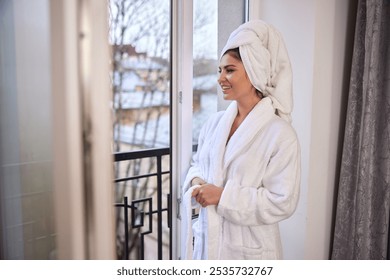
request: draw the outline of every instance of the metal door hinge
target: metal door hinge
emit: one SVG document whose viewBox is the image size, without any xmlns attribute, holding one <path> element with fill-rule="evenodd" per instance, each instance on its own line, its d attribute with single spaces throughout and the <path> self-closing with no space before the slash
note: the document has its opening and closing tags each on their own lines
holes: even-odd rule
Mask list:
<svg viewBox="0 0 390 280">
<path fill-rule="evenodd" d="M 183 95 L 182 91 L 179 91 L 179 97 L 178 95 L 179 99 L 179 103 L 182 104 L 183 102 L 182 103 L 183 99 Z"/>
<path fill-rule="evenodd" d="M 182 202 L 181 198 L 177 198 L 177 213 L 176 211 L 177 215 L 177 219 L 181 220 L 181 215 L 180 211 L 181 207 L 181 202 Z"/>
</svg>

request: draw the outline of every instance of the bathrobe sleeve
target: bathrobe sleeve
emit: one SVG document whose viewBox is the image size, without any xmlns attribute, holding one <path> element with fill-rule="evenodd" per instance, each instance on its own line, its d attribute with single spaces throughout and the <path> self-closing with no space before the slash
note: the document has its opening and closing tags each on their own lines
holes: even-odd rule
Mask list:
<svg viewBox="0 0 390 280">
<path fill-rule="evenodd" d="M 236 178 L 230 178 L 226 184 L 217 208 L 218 213 L 226 219 L 233 223 L 246 226 L 250 226 L 276 223 L 289 217 L 295 211 L 299 195 L 300 173 L 300 149 L 298 141 L 295 137 L 291 137 L 278 144 L 269 161 L 262 179 L 262 184 L 260 187 L 250 186 L 241 186 Z"/>
<path fill-rule="evenodd" d="M 198 163 L 198 156 L 196 153 L 193 157 L 191 164 L 191 166 L 188 171 L 183 185 L 183 189 L 182 192 L 185 193 L 191 186 L 191 181 L 196 177 L 203 179 L 199 164 Z M 198 146 L 199 148 L 199 143 Z"/>
<path fill-rule="evenodd" d="M 204 140 L 204 128 L 202 128 L 199 135 L 198 142 L 198 147 L 197 151 L 193 156 L 191 161 L 191 165 L 187 173 L 183 186 L 183 193 L 185 193 L 191 186 L 191 181 L 196 177 L 203 179 L 201 169 L 199 165 L 199 152 L 201 147 L 202 147 Z"/>
<path fill-rule="evenodd" d="M 205 140 L 212 130 L 213 125 L 219 120 L 223 113 L 223 111 L 215 113 L 213 116 L 212 115 L 209 119 L 203 126 L 200 131 L 198 139 L 198 144 L 197 151 L 192 158 L 190 167 L 187 173 L 183 186 L 183 192 L 185 193 L 191 186 L 191 181 L 196 177 L 198 177 L 206 181 L 207 181 L 207 172 L 206 167 L 211 163 L 207 162 L 200 163 L 199 158 L 201 152 L 206 144 L 205 145 Z M 207 161 L 209 159 L 202 159 Z"/>
</svg>

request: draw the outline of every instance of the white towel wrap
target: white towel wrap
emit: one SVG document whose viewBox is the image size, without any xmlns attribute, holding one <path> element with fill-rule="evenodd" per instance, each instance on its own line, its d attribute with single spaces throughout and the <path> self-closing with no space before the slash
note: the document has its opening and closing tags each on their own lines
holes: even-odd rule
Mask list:
<svg viewBox="0 0 390 280">
<path fill-rule="evenodd" d="M 284 119 L 291 122 L 291 113 L 293 108 L 292 89 L 292 71 L 290 62 L 286 48 L 281 34 L 272 26 L 260 20 L 253 20 L 243 24 L 233 31 L 221 53 L 221 57 L 229 49 L 239 48 L 241 58 L 249 78 L 254 87 L 264 94 L 263 95 L 271 98 L 277 114 Z"/>
</svg>

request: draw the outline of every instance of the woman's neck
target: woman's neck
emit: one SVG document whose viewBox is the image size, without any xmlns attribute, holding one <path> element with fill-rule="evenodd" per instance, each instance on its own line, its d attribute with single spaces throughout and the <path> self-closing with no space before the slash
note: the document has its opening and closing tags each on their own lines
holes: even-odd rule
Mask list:
<svg viewBox="0 0 390 280">
<path fill-rule="evenodd" d="M 250 100 L 246 99 L 246 102 L 242 103 L 237 100 L 238 112 L 234 120 L 228 137 L 227 142 L 228 143 L 230 139 L 235 132 L 244 120 L 246 117 L 261 99 L 262 98 L 258 97 Z"/>
<path fill-rule="evenodd" d="M 237 117 L 241 118 L 245 118 L 252 110 L 261 99 L 261 97 L 257 96 L 254 97 L 250 99 L 246 99 L 244 102 L 237 100 L 237 106 L 238 110 Z"/>
</svg>

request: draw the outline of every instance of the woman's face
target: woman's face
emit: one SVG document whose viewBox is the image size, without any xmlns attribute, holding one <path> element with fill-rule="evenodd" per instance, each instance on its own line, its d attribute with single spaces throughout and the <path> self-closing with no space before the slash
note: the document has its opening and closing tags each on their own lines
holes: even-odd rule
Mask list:
<svg viewBox="0 0 390 280">
<path fill-rule="evenodd" d="M 253 95 L 257 96 L 255 88 L 253 87 L 245 70 L 243 63 L 238 59 L 233 56 L 228 52 L 221 57 L 219 68 L 219 75 L 218 82 L 223 92 L 223 96 L 225 100 L 235 100 L 239 102 L 242 101 L 244 102 L 246 98 L 253 98 Z"/>
</svg>

